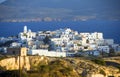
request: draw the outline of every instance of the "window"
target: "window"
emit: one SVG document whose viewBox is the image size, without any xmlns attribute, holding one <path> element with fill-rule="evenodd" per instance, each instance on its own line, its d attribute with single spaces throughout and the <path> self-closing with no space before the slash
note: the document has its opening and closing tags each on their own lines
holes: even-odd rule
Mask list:
<svg viewBox="0 0 120 77">
<path fill-rule="evenodd" d="M 11 53 L 15 55 L 15 51 L 14 51 Z"/>
</svg>

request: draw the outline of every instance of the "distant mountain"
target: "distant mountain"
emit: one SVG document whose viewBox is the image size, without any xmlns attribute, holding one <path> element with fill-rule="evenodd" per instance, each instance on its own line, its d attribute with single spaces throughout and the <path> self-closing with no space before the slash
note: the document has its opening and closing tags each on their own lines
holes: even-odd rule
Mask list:
<svg viewBox="0 0 120 77">
<path fill-rule="evenodd" d="M 85 20 L 96 19 L 102 19 L 107 20 L 105 19 L 114 20 L 120 20 L 120 9 L 119 11 L 120 5 L 120 0 L 6 0 L 6 1 L 0 4 L 0 21 L 15 21 L 13 22 L 22 21 L 50 21 L 55 20 L 53 21 L 70 20 L 76 20 L 74 21 L 80 20 L 87 21 Z"/>
</svg>

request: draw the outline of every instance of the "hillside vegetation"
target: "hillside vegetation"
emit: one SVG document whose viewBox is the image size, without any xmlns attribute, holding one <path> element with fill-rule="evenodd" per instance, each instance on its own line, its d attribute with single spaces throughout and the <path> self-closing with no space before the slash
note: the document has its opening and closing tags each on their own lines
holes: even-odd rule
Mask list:
<svg viewBox="0 0 120 77">
<path fill-rule="evenodd" d="M 112 66 L 110 66 L 106 65 L 105 61 L 107 61 L 106 59 L 92 58 L 90 58 L 92 59 L 83 57 L 73 58 L 53 58 L 41 56 L 27 56 L 28 59 L 25 59 L 27 60 L 29 59 L 30 60 L 25 63 L 24 61 L 21 61 L 22 68 L 21 69 L 21 73 L 22 77 L 83 77 L 83 76 L 87 77 L 89 75 L 96 74 L 100 74 L 104 76 L 110 75 L 111 74 L 115 74 L 115 75 L 120 73 L 119 68 Z M 12 61 L 15 58 L 13 57 L 12 59 L 8 58 L 6 59 L 2 59 L 0 62 L 0 77 L 9 77 L 14 76 L 12 77 L 19 76 L 19 71 L 16 70 L 20 69 L 16 66 L 18 65 Z M 4 61 L 4 65 L 3 63 Z M 10 62 L 7 62 L 8 61 Z M 15 66 L 17 67 L 14 67 Z"/>
</svg>

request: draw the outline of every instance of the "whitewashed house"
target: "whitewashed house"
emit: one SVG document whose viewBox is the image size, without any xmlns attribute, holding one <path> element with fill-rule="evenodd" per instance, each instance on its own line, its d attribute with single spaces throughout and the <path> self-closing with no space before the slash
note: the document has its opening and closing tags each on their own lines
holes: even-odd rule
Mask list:
<svg viewBox="0 0 120 77">
<path fill-rule="evenodd" d="M 91 33 L 91 35 L 93 38 L 94 39 L 103 39 L 103 33 L 93 32 L 95 33 Z"/>
<path fill-rule="evenodd" d="M 120 44 L 112 44 L 111 47 L 116 51 L 118 51 L 119 45 Z"/>
<path fill-rule="evenodd" d="M 99 46 L 106 45 L 104 39 L 96 39 L 95 42 L 95 44 Z"/>
<path fill-rule="evenodd" d="M 104 41 L 106 45 L 113 45 L 114 44 L 114 40 L 112 39 L 105 39 Z"/>
<path fill-rule="evenodd" d="M 103 52 L 109 53 L 110 48 L 108 47 L 110 46 L 98 46 L 98 51 L 105 51 Z"/>
<path fill-rule="evenodd" d="M 14 42 L 9 46 L 12 47 L 21 47 L 22 44 L 20 43 Z"/>
</svg>

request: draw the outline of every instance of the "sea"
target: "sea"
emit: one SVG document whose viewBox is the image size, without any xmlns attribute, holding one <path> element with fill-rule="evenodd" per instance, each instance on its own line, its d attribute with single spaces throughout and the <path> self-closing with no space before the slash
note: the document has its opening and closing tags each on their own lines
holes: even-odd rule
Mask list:
<svg viewBox="0 0 120 77">
<path fill-rule="evenodd" d="M 23 28 L 25 25 L 34 32 L 41 31 L 52 31 L 62 28 L 70 28 L 75 31 L 78 31 L 79 33 L 84 32 L 91 32 L 89 33 L 96 32 L 102 32 L 103 34 L 104 39 L 114 39 L 115 43 L 120 44 L 120 21 L 104 20 L 92 20 L 88 21 L 64 21 L 58 22 L 54 21 L 50 22 L 0 22 L 0 37 L 4 37 L 15 36 L 19 34 L 19 32 L 23 32 Z"/>
</svg>

